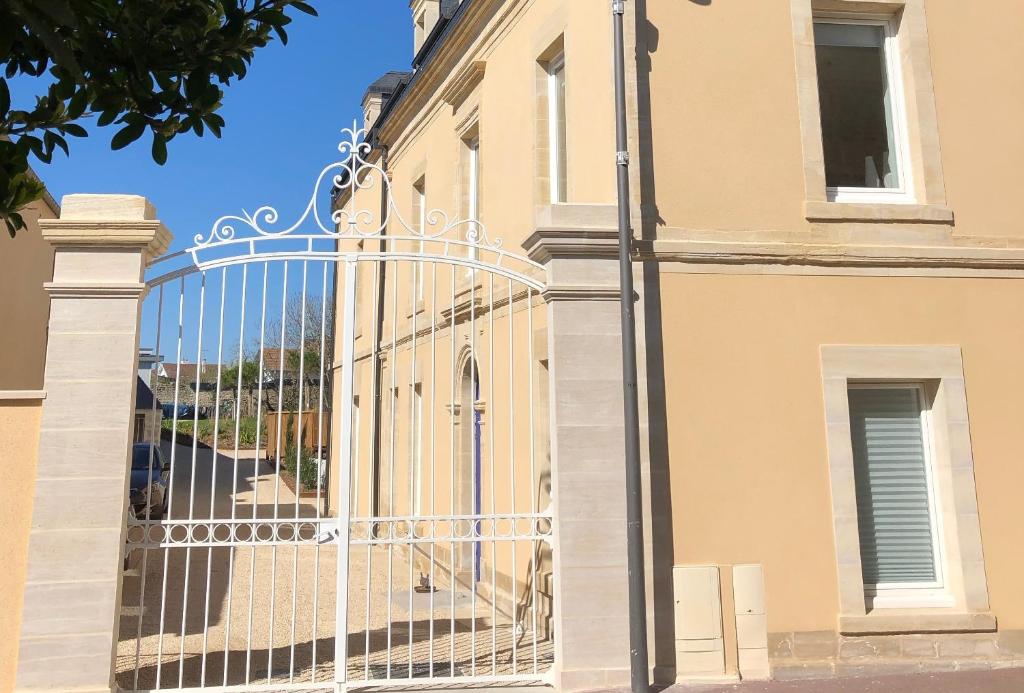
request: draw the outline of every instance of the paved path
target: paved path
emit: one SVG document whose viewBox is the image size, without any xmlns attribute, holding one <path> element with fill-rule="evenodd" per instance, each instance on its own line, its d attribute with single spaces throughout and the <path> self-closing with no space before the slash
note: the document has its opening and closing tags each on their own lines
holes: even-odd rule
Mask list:
<svg viewBox="0 0 1024 693">
<path fill-rule="evenodd" d="M 727 685 L 701 686 L 673 686 L 663 689 L 662 693 L 918 693 L 1024 693 L 1024 669 L 1005 669 L 992 671 L 957 672 L 893 676 L 781 682 L 747 682 Z"/>
</svg>

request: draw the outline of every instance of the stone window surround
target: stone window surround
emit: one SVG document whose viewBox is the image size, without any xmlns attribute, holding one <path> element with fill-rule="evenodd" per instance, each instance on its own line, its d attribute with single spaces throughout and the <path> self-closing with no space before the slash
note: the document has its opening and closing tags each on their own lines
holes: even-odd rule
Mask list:
<svg viewBox="0 0 1024 693">
<path fill-rule="evenodd" d="M 808 220 L 820 222 L 894 222 L 936 224 L 953 224 L 953 214 L 946 203 L 925 11 L 924 0 L 790 0 L 793 26 L 801 137 L 803 147 L 806 194 L 805 215 Z M 897 28 L 908 127 L 910 175 L 916 203 L 909 204 L 829 202 L 826 190 L 813 23 L 815 16 L 822 14 L 845 14 L 849 16 L 893 17 Z"/>
<path fill-rule="evenodd" d="M 988 613 L 989 603 L 974 476 L 966 395 L 961 352 L 959 346 L 864 346 L 822 345 L 821 354 L 828 455 L 839 592 L 839 631 L 843 633 L 887 633 L 995 630 L 995 619 Z M 948 587 L 955 604 L 949 608 L 897 609 L 883 608 L 868 610 L 862 575 L 848 397 L 849 381 L 912 381 L 924 383 L 932 416 L 935 451 L 934 471 Z"/>
<path fill-rule="evenodd" d="M 477 216 L 479 221 L 483 217 L 484 195 L 483 177 L 484 171 L 483 141 L 481 110 L 478 104 L 473 104 L 466 115 L 458 124 L 456 128 L 458 152 L 458 166 L 457 207 L 460 211 L 461 218 L 469 219 L 470 197 L 470 161 L 469 146 L 471 142 L 476 141 L 477 145 Z"/>
<path fill-rule="evenodd" d="M 549 86 L 550 75 L 549 68 L 552 61 L 561 57 L 564 61 L 565 51 L 565 33 L 561 33 L 550 41 L 545 33 L 546 44 L 543 49 L 535 50 L 536 59 L 534 68 L 535 88 L 535 116 L 534 120 L 535 130 L 535 185 L 534 196 L 537 206 L 552 205 L 551 184 L 551 141 Z M 565 200 L 568 201 L 568 183 Z"/>
<path fill-rule="evenodd" d="M 427 184 L 426 161 L 424 160 L 413 168 L 411 178 L 413 182 L 409 188 L 410 198 L 410 213 L 409 224 L 416 226 L 418 234 L 425 234 L 430 226 L 430 214 L 432 210 L 429 204 Z M 418 315 L 425 312 L 425 268 L 416 262 L 410 267 L 411 280 L 417 287 L 417 298 L 414 309 L 406 309 L 406 318 L 412 318 L 414 314 Z M 418 244 L 413 243 L 409 246 L 414 250 L 421 251 L 426 247 L 421 240 Z"/>
</svg>

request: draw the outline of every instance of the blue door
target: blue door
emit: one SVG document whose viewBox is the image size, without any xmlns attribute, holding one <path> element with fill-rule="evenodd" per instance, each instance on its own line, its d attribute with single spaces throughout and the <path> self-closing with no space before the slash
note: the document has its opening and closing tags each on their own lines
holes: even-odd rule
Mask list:
<svg viewBox="0 0 1024 693">
<path fill-rule="evenodd" d="M 481 473 L 482 469 L 482 419 L 480 413 L 474 405 L 473 414 L 473 470 L 474 475 L 473 502 L 473 513 L 478 516 L 482 513 L 481 499 L 482 491 Z M 474 541 L 474 581 L 479 582 L 481 578 L 482 542 Z M 474 403 L 479 400 L 479 381 L 474 379 L 473 387 L 474 397 Z M 474 534 L 476 538 L 480 536 L 481 524 L 479 518 L 474 524 Z"/>
</svg>

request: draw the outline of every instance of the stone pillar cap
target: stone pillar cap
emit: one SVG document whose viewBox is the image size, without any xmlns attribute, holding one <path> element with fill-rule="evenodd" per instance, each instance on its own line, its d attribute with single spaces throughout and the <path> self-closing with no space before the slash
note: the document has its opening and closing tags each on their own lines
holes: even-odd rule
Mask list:
<svg viewBox="0 0 1024 693">
<path fill-rule="evenodd" d="M 61 220 L 148 221 L 157 220 L 155 207 L 145 197 L 136 195 L 104 194 L 70 194 L 63 197 L 61 201 Z"/>
<path fill-rule="evenodd" d="M 40 220 L 39 224 L 42 237 L 54 246 L 77 247 L 85 246 L 98 247 L 120 247 L 126 246 L 143 247 L 147 260 L 152 260 L 166 252 L 173 238 L 172 234 L 156 217 L 156 209 L 144 196 L 132 195 L 97 194 L 73 194 L 62 197 L 60 219 Z"/>
</svg>

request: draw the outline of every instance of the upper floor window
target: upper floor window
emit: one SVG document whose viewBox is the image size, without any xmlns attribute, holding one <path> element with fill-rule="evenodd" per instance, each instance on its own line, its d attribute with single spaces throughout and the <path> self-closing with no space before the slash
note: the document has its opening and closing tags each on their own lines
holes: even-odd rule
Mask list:
<svg viewBox="0 0 1024 693">
<path fill-rule="evenodd" d="M 426 176 L 421 176 L 413 185 L 413 217 L 418 233 L 422 239 L 426 232 L 428 222 L 427 215 L 426 188 Z M 416 301 L 423 301 L 424 289 L 424 270 L 422 262 L 415 262 L 413 269 L 415 274 L 414 283 L 416 290 Z M 425 251 L 425 241 L 420 240 L 416 249 L 422 255 Z"/>
<path fill-rule="evenodd" d="M 814 30 L 825 176 L 829 199 L 840 202 L 912 202 L 903 92 L 896 33 L 891 20 L 828 18 L 815 20 Z"/>
<path fill-rule="evenodd" d="M 481 189 L 481 174 L 480 139 L 478 126 L 474 126 L 462 139 L 462 189 L 463 209 L 466 221 L 465 228 L 465 238 L 469 243 L 466 255 L 474 261 L 478 257 L 476 242 L 479 233 Z"/>
<path fill-rule="evenodd" d="M 427 38 L 435 27 L 440 17 L 440 0 L 414 0 L 410 3 L 414 19 L 414 54 L 418 54 L 422 48 Z"/>
<path fill-rule="evenodd" d="M 548 122 L 550 197 L 551 203 L 565 203 L 567 198 L 567 182 L 566 113 L 565 90 L 566 85 L 564 55 L 560 55 L 550 61 L 547 67 L 548 79 Z"/>
</svg>

